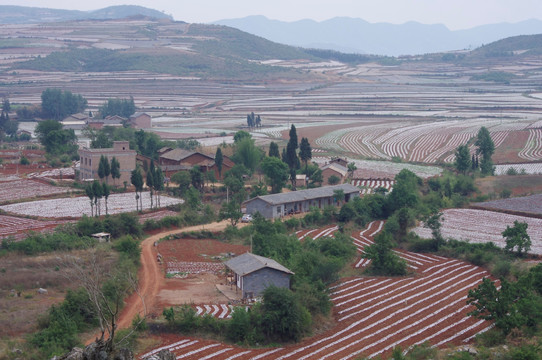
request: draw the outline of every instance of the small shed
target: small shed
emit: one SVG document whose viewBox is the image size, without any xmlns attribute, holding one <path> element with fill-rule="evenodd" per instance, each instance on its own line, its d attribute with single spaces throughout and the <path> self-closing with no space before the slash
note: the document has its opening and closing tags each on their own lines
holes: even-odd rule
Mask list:
<svg viewBox="0 0 542 360">
<path fill-rule="evenodd" d="M 109 242 L 110 240 L 110 233 L 100 232 L 101 233 L 96 233 L 91 235 L 92 237 L 96 239 L 100 242 Z"/>
<path fill-rule="evenodd" d="M 290 278 L 294 273 L 274 260 L 250 253 L 246 253 L 229 260 L 224 263 L 226 267 L 234 273 L 234 281 L 236 288 L 241 290 L 244 298 L 252 298 L 261 296 L 266 288 L 270 286 L 274 286 L 284 288 L 290 288 Z"/>
</svg>

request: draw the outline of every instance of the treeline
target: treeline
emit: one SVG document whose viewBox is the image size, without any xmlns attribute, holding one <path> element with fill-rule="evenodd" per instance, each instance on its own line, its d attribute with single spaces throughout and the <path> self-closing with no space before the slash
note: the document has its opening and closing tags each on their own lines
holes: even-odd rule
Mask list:
<svg viewBox="0 0 542 360">
<path fill-rule="evenodd" d="M 99 111 L 102 118 L 104 118 L 108 116 L 112 116 L 117 115 L 126 118 L 128 118 L 135 113 L 136 109 L 133 97 L 130 97 L 130 99 L 109 99 L 101 106 Z"/>
<path fill-rule="evenodd" d="M 28 255 L 34 255 L 45 252 L 64 251 L 89 248 L 96 245 L 96 240 L 90 236 L 95 233 L 104 232 L 110 233 L 112 238 L 117 238 L 127 234 L 136 237 L 140 237 L 143 233 L 142 225 L 139 224 L 137 216 L 126 213 L 107 216 L 102 219 L 84 216 L 80 220 L 73 224 L 65 224 L 57 227 L 53 233 L 40 233 L 32 232 L 24 239 L 19 241 L 9 238 L 3 239 L 1 246 L 2 252 L 19 252 Z"/>
</svg>

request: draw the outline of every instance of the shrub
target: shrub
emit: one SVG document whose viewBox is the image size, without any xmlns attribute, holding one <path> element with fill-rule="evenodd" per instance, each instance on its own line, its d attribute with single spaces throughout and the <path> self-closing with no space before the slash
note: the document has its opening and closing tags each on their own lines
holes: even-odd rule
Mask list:
<svg viewBox="0 0 542 360">
<path fill-rule="evenodd" d="M 335 175 L 330 175 L 327 181 L 329 185 L 335 185 L 339 183 L 341 179 L 339 177 Z"/>
<path fill-rule="evenodd" d="M 518 171 L 513 167 L 509 167 L 506 171 L 506 175 L 515 176 L 513 175 L 518 175 Z"/>
</svg>

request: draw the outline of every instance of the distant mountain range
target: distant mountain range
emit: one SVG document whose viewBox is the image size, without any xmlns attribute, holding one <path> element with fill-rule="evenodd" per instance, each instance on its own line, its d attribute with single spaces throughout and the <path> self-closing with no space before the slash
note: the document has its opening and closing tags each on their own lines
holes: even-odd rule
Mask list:
<svg viewBox="0 0 542 360">
<path fill-rule="evenodd" d="M 250 16 L 245 18 L 222 20 L 213 23 L 233 27 L 278 43 L 309 48 L 315 48 L 328 49 L 342 52 L 396 56 L 403 55 L 411 55 L 471 49 L 505 38 L 520 35 L 542 34 L 542 21 L 533 19 L 512 24 L 508 23 L 493 24 L 480 26 L 465 30 L 452 31 L 442 24 L 428 25 L 415 22 L 409 22 L 399 25 L 387 23 L 371 23 L 358 18 L 339 17 L 320 22 L 305 20 L 290 22 L 271 20 L 263 16 Z"/>
<path fill-rule="evenodd" d="M 159 11 L 139 6 L 129 5 L 114 6 L 92 11 L 67 10 L 43 8 L 5 5 L 0 5 L 0 24 L 44 23 L 45 22 L 57 22 L 90 19 L 102 20 L 107 19 L 118 19 L 136 16 L 142 16 L 160 19 L 163 18 L 172 19 L 172 17 Z"/>
</svg>

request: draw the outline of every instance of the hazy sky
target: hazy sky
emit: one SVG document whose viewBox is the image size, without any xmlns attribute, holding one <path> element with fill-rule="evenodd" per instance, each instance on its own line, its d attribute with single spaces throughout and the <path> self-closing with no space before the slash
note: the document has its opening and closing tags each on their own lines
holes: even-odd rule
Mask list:
<svg viewBox="0 0 542 360">
<path fill-rule="evenodd" d="M 63 0 L 0 0 L 0 5 L 14 5 L 85 10 L 94 10 L 109 6 L 126 4 L 139 5 L 162 11 L 173 16 L 175 20 L 204 23 L 222 19 L 238 18 L 253 15 L 263 15 L 271 19 L 290 21 L 305 19 L 324 20 L 338 16 L 361 18 L 370 22 L 386 22 L 398 24 L 410 21 L 415 21 L 427 24 L 441 23 L 453 30 L 470 28 L 475 26 L 489 23 L 508 22 L 512 23 L 534 18 L 542 20 L 542 0 L 536 0 L 95 0 L 91 1 Z"/>
</svg>

